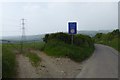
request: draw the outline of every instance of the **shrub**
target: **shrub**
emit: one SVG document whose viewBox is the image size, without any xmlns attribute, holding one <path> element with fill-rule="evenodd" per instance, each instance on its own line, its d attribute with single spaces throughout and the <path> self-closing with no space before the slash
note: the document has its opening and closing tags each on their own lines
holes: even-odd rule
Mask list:
<svg viewBox="0 0 120 80">
<path fill-rule="evenodd" d="M 94 50 L 94 44 L 92 38 L 88 36 L 79 34 L 73 36 L 74 40 L 73 45 L 71 43 L 71 35 L 70 35 L 66 33 L 60 33 L 62 32 L 58 33 L 49 34 L 49 37 L 47 38 L 47 42 L 46 42 L 44 51 L 49 55 L 51 56 L 60 57 L 68 57 L 73 60 L 76 61 L 82 61 L 87 58 L 91 55 L 92 55 L 92 54 Z"/>
<path fill-rule="evenodd" d="M 55 39 L 53 40 L 63 41 L 64 43 L 71 44 L 71 40 L 72 42 L 71 37 L 72 35 L 67 34 L 67 33 L 60 32 L 58 33 L 46 34 L 44 39 L 46 40 L 43 40 L 47 43 L 49 41 Z M 93 42 L 92 38 L 86 35 L 76 34 L 78 35 L 73 35 L 74 40 L 73 41 L 74 45 L 80 46 L 85 45 L 89 45 L 87 46 L 93 47 Z M 47 39 L 46 37 L 47 35 Z M 49 35 L 49 36 L 48 37 L 48 35 Z"/>
</svg>

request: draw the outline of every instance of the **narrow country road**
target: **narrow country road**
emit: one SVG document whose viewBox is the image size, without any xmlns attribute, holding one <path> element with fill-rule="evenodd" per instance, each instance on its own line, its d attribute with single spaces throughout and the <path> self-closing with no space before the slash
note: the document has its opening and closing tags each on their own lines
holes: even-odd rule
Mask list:
<svg viewBox="0 0 120 80">
<path fill-rule="evenodd" d="M 110 47 L 104 45 L 96 44 L 95 45 L 95 49 L 94 54 L 89 58 L 91 59 L 89 59 L 83 63 L 83 68 L 80 73 L 75 77 L 78 78 L 118 78 L 118 52 L 114 49 Z"/>
</svg>

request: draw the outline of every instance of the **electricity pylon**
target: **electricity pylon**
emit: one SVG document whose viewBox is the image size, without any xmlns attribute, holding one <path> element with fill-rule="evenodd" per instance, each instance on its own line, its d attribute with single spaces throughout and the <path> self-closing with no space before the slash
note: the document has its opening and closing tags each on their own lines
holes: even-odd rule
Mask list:
<svg viewBox="0 0 120 80">
<path fill-rule="evenodd" d="M 25 19 L 24 18 L 20 20 L 22 21 L 21 25 L 22 23 L 22 30 L 21 43 L 21 51 L 19 52 L 23 53 L 24 49 L 23 47 L 24 45 L 25 40 L 26 42 L 25 31 Z"/>
</svg>

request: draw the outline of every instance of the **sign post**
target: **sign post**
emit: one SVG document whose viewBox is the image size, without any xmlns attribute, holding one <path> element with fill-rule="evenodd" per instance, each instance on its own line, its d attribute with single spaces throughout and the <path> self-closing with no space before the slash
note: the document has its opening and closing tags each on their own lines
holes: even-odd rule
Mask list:
<svg viewBox="0 0 120 80">
<path fill-rule="evenodd" d="M 73 44 L 73 35 L 77 33 L 77 23 L 75 22 L 68 22 L 68 31 L 70 35 L 71 33 L 71 44 Z"/>
</svg>

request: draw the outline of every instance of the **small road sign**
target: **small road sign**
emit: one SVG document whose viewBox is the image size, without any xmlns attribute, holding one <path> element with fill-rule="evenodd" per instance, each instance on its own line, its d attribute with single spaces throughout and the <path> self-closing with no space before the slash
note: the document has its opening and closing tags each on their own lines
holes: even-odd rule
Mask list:
<svg viewBox="0 0 120 80">
<path fill-rule="evenodd" d="M 73 38 L 74 40 L 73 35 L 77 33 L 77 22 L 68 22 L 68 33 L 72 35 L 71 38 L 71 44 L 73 44 Z"/>
<path fill-rule="evenodd" d="M 68 28 L 69 32 L 68 30 L 69 34 L 76 34 L 77 32 L 77 23 L 75 22 L 68 22 Z"/>
</svg>

